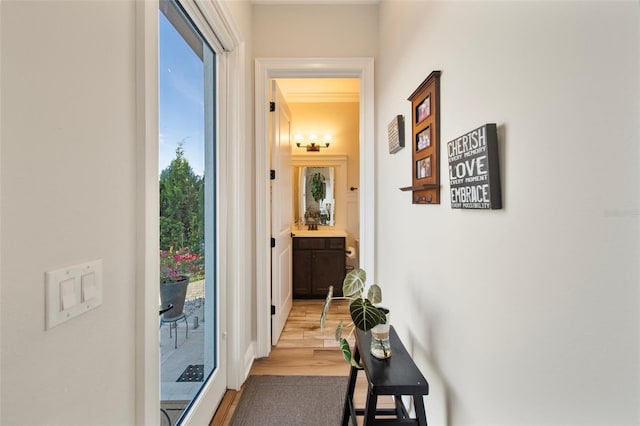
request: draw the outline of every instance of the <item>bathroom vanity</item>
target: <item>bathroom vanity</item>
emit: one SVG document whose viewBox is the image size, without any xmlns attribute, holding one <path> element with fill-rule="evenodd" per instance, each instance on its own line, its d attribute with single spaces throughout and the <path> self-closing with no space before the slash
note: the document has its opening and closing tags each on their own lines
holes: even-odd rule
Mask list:
<svg viewBox="0 0 640 426">
<path fill-rule="evenodd" d="M 334 295 L 340 296 L 342 292 L 342 285 L 345 275 L 346 264 L 345 245 L 346 233 L 341 231 L 317 230 L 319 231 L 294 231 L 293 244 L 293 298 L 325 298 L 330 286 L 334 286 Z"/>
</svg>

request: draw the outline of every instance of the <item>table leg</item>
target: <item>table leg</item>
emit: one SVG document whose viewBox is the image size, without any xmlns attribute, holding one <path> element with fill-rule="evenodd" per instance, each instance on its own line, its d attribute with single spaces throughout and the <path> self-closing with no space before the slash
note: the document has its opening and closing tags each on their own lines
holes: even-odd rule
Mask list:
<svg viewBox="0 0 640 426">
<path fill-rule="evenodd" d="M 418 420 L 418 426 L 427 426 L 426 414 L 425 409 L 423 397 L 422 395 L 414 395 L 413 397 L 416 415 L 416 419 Z"/>
<path fill-rule="evenodd" d="M 342 421 L 342 426 L 348 426 L 349 421 L 350 417 L 352 420 L 352 424 L 356 426 L 355 411 L 353 398 L 355 387 L 358 371 L 358 369 L 352 366 L 350 370 L 350 376 L 347 391 L 345 398 Z M 356 346 L 354 355 L 354 359 L 359 363 L 360 355 Z"/>
<path fill-rule="evenodd" d="M 170 324 L 170 329 L 173 325 L 175 328 L 175 333 L 174 331 L 175 337 L 174 349 L 177 349 L 177 341 L 178 335 L 177 324 L 177 320 L 172 324 Z"/>
<path fill-rule="evenodd" d="M 367 396 L 363 425 L 366 426 L 374 425 L 376 420 L 377 400 L 378 397 L 372 392 L 370 388 L 369 388 Z"/>
</svg>

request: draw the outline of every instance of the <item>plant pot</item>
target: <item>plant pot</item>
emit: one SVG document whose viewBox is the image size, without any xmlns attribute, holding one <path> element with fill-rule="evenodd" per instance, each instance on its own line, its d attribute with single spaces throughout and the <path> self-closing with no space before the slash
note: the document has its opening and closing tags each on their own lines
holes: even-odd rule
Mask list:
<svg viewBox="0 0 640 426">
<path fill-rule="evenodd" d="M 182 316 L 186 297 L 187 287 L 189 283 L 189 277 L 183 277 L 183 280 L 164 282 L 160 282 L 160 293 L 162 306 L 173 305 L 174 308 L 163 314 L 163 320 L 172 320 Z"/>
<path fill-rule="evenodd" d="M 389 337 L 390 325 L 390 314 L 388 309 L 384 308 L 377 308 L 384 312 L 386 316 L 386 323 L 377 325 L 371 329 L 371 340 L 370 351 L 373 356 L 379 359 L 388 359 L 391 355 L 391 350 Z"/>
</svg>

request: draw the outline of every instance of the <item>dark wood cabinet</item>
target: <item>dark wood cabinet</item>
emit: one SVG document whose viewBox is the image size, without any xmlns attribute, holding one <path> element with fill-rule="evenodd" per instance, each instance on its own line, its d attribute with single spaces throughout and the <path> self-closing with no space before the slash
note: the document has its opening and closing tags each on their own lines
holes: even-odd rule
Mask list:
<svg viewBox="0 0 640 426">
<path fill-rule="evenodd" d="M 334 295 L 340 296 L 346 268 L 345 237 L 294 237 L 293 242 L 293 298 L 325 298 L 329 288 L 332 284 L 334 288 Z"/>
</svg>

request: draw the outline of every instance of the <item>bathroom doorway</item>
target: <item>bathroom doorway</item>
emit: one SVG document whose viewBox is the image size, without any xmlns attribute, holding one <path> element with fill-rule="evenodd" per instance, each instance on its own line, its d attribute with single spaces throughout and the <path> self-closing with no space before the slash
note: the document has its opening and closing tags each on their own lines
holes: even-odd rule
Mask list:
<svg viewBox="0 0 640 426">
<path fill-rule="evenodd" d="M 322 119 L 318 111 L 329 106 L 327 100 L 338 95 L 336 90 L 319 89 L 307 84 L 317 79 L 326 84 L 335 83 L 341 80 L 356 79 L 359 87 L 357 92 L 342 94 L 343 98 L 351 97 L 355 101 L 357 113 L 355 158 L 358 166 L 352 167 L 356 177 L 348 187 L 349 199 L 355 199 L 357 208 L 350 208 L 348 200 L 342 208 L 347 212 L 357 210 L 356 217 L 350 217 L 351 227 L 356 226 L 356 232 L 351 234 L 352 244 L 358 244 L 361 248 L 358 261 L 360 267 L 367 268 L 367 264 L 373 264 L 374 183 L 373 160 L 373 60 L 368 58 L 342 59 L 289 59 L 260 59 L 256 60 L 256 163 L 257 171 L 256 206 L 256 232 L 260 242 L 262 234 L 270 238 L 269 215 L 264 206 L 268 206 L 269 182 L 261 178 L 264 168 L 264 176 L 268 176 L 269 162 L 269 145 L 268 141 L 269 115 L 258 106 L 268 104 L 269 86 L 272 79 L 283 80 L 285 87 L 290 81 L 299 88 L 292 90 L 287 103 L 301 104 L 300 111 L 307 110 L 307 125 L 321 125 Z M 257 357 L 267 357 L 271 349 L 270 316 L 270 247 L 257 247 Z M 346 141 L 332 139 L 329 148 L 347 149 Z M 297 132 L 295 125 L 295 112 L 293 112 L 293 134 Z M 300 133 L 313 131 L 300 128 Z M 323 155 L 321 151 L 309 153 Z M 303 97 L 307 98 L 307 102 L 300 102 Z"/>
<path fill-rule="evenodd" d="M 294 140 L 291 153 L 294 160 L 292 182 L 292 213 L 293 233 L 308 228 L 309 222 L 315 221 L 310 217 L 312 212 L 320 213 L 317 221 L 321 229 L 336 229 L 346 232 L 346 246 L 356 248 L 359 238 L 359 212 L 360 162 L 360 78 L 280 78 L 275 79 L 291 111 L 292 119 L 291 127 Z M 323 187 L 331 189 L 330 196 L 317 201 L 314 200 L 309 186 L 312 175 L 324 177 Z M 333 165 L 344 159 L 344 171 L 338 175 Z M 346 261 L 348 266 L 357 267 L 357 252 Z"/>
</svg>

